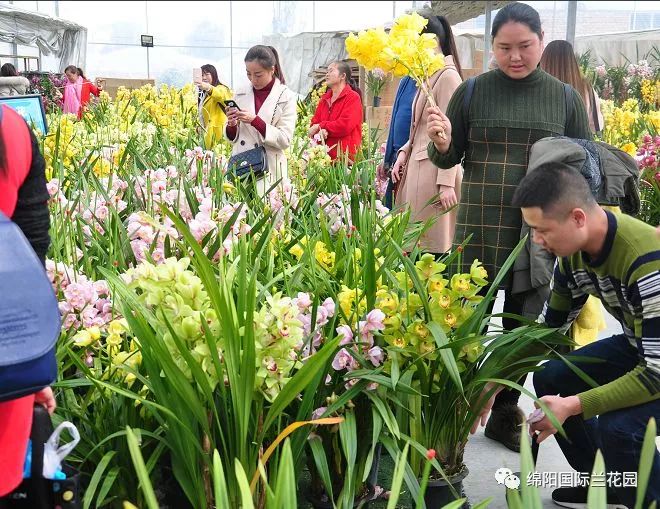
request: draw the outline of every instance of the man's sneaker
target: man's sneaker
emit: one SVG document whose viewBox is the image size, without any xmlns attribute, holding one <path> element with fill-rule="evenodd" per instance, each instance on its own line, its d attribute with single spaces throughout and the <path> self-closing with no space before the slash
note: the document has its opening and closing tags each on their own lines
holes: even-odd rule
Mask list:
<svg viewBox="0 0 660 509">
<path fill-rule="evenodd" d="M 524 414 L 520 408 L 516 405 L 507 405 L 493 409 L 485 429 L 485 436 L 502 444 L 514 452 L 520 452 L 521 426 L 525 418 Z"/>
<path fill-rule="evenodd" d="M 588 487 L 567 487 L 553 490 L 552 495 L 552 499 L 554 503 L 562 507 L 577 509 L 587 508 L 587 503 Z M 621 504 L 615 492 L 611 491 L 607 491 L 607 509 L 628 509 L 626 505 Z"/>
</svg>

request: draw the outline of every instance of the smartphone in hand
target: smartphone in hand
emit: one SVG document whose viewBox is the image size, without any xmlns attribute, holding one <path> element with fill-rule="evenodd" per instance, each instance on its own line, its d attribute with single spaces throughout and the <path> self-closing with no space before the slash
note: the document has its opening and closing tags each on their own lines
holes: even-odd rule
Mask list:
<svg viewBox="0 0 660 509">
<path fill-rule="evenodd" d="M 193 68 L 193 82 L 196 83 L 201 82 L 202 80 L 202 72 L 201 68 Z"/>
<path fill-rule="evenodd" d="M 228 108 L 234 108 L 240 111 L 241 111 L 241 109 L 235 101 L 231 99 L 224 101 L 225 106 Z"/>
</svg>

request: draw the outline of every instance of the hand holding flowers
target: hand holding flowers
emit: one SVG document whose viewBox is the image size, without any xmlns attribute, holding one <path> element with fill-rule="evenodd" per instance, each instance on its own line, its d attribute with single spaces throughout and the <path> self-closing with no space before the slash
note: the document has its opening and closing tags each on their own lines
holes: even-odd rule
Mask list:
<svg viewBox="0 0 660 509">
<path fill-rule="evenodd" d="M 432 106 L 427 109 L 428 116 L 427 125 L 427 132 L 429 137 L 439 152 L 444 154 L 449 150 L 452 128 L 449 118 L 436 106 Z"/>
</svg>

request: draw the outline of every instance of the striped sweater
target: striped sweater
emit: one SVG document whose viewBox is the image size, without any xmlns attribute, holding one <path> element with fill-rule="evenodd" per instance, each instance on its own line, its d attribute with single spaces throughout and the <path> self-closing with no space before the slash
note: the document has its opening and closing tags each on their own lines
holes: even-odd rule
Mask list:
<svg viewBox="0 0 660 509">
<path fill-rule="evenodd" d="M 585 419 L 619 409 L 639 405 L 660 398 L 660 242 L 653 227 L 626 215 L 616 215 L 608 212 L 608 231 L 603 249 L 598 259 L 591 261 L 587 255 L 581 252 L 558 260 L 553 277 L 551 297 L 546 304 L 539 320 L 564 332 L 577 316 L 590 294 L 600 298 L 605 308 L 621 323 L 625 335 L 639 353 L 639 364 L 627 374 L 605 385 L 577 394 L 581 402 Z"/>
</svg>

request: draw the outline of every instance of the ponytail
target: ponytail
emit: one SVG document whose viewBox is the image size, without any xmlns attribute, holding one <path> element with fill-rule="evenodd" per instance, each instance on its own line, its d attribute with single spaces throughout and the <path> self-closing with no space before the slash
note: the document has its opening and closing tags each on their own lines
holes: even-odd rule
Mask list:
<svg viewBox="0 0 660 509">
<path fill-rule="evenodd" d="M 279 55 L 276 49 L 272 46 L 267 46 L 272 52 L 274 56 L 275 62 L 275 75 L 279 80 L 282 84 L 286 84 L 285 79 L 282 68 L 280 62 Z"/>
<path fill-rule="evenodd" d="M 424 13 L 423 16 L 429 21 L 424 28 L 422 33 L 430 33 L 435 35 L 438 39 L 440 48 L 444 56 L 452 56 L 454 61 L 454 65 L 461 79 L 463 78 L 462 68 L 460 64 L 458 51 L 451 27 L 449 21 L 443 16 L 439 16 Z"/>
</svg>

